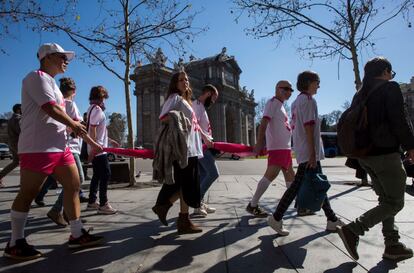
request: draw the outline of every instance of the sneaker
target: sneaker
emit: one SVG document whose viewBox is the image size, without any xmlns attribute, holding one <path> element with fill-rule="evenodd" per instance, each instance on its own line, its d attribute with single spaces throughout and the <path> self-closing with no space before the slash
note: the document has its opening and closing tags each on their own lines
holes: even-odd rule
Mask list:
<svg viewBox="0 0 414 273">
<path fill-rule="evenodd" d="M 81 236 L 77 238 L 73 238 L 73 236 L 71 235 L 68 242 L 68 247 L 72 249 L 77 248 L 94 246 L 102 243 L 104 238 L 103 236 L 99 236 L 90 234 L 88 229 L 88 232 L 84 229 L 82 229 L 82 234 Z"/>
<path fill-rule="evenodd" d="M 47 213 L 47 217 L 49 218 L 60 227 L 66 227 L 67 225 L 67 220 L 66 222 L 62 214 L 54 209 L 52 209 Z"/>
<path fill-rule="evenodd" d="M 402 243 L 399 243 L 395 245 L 386 246 L 383 254 L 383 258 L 385 259 L 398 260 L 403 259 L 407 259 L 413 257 L 413 250 L 407 247 Z"/>
<path fill-rule="evenodd" d="M 297 216 L 301 217 L 306 216 L 313 215 L 317 214 L 315 212 L 309 209 L 305 208 L 298 208 L 297 211 Z"/>
<path fill-rule="evenodd" d="M 35 203 L 40 207 L 44 207 L 45 206 L 45 202 L 42 200 L 36 200 L 35 198 Z"/>
<path fill-rule="evenodd" d="M 8 243 L 4 251 L 4 257 L 7 257 L 12 259 L 21 260 L 30 260 L 38 258 L 42 256 L 42 253 L 36 250 L 33 246 L 28 244 L 25 238 L 20 239 L 16 240 L 16 245 L 10 248 L 9 243 Z"/>
<path fill-rule="evenodd" d="M 208 214 L 206 210 L 202 207 L 198 208 L 195 208 L 192 215 L 190 216 L 195 217 L 200 217 L 205 218 L 207 215 Z"/>
<path fill-rule="evenodd" d="M 283 226 L 283 222 L 282 220 L 280 221 L 275 220 L 275 219 L 272 214 L 268 218 L 268 225 L 280 235 L 282 236 L 286 236 L 289 235 L 289 230 L 285 229 Z"/>
<path fill-rule="evenodd" d="M 108 201 L 104 206 L 100 206 L 98 210 L 98 214 L 104 214 L 109 215 L 117 213 L 117 210 L 112 207 L 109 203 Z"/>
<path fill-rule="evenodd" d="M 346 249 L 353 259 L 358 260 L 359 256 L 357 250 L 358 245 L 359 241 L 359 236 L 355 235 L 349 228 L 346 224 L 345 226 L 337 226 L 336 229 L 338 234 L 342 240 Z"/>
<path fill-rule="evenodd" d="M 254 207 L 249 203 L 246 208 L 246 211 L 251 214 L 255 216 L 256 217 L 264 218 L 268 216 L 267 212 L 266 212 L 259 206 Z"/>
<path fill-rule="evenodd" d="M 97 210 L 99 209 L 99 205 L 96 201 L 95 203 L 88 203 L 86 209 L 88 211 L 93 210 Z"/>
<path fill-rule="evenodd" d="M 340 226 L 341 227 L 345 225 L 345 223 L 343 223 L 338 217 L 337 221 L 334 222 L 329 220 L 327 221 L 326 230 L 326 231 L 331 232 L 337 232 L 336 227 Z"/>
<path fill-rule="evenodd" d="M 208 204 L 202 202 L 201 205 L 201 206 L 208 214 L 215 213 L 216 209 L 216 208 L 211 207 L 207 205 Z"/>
</svg>

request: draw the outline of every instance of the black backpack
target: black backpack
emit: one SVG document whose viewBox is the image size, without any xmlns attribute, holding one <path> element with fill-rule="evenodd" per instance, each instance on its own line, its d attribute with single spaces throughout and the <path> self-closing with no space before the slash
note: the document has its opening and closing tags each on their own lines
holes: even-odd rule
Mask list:
<svg viewBox="0 0 414 273">
<path fill-rule="evenodd" d="M 382 82 L 375 85 L 368 93 L 364 98 L 357 98 L 358 94 L 354 96 L 351 106 L 346 111 L 342 113 L 337 125 L 337 136 L 339 148 L 344 155 L 351 158 L 356 158 L 366 156 L 372 147 L 372 143 L 368 128 L 367 109 L 366 105 L 368 100 L 373 93 L 387 82 Z"/>
</svg>

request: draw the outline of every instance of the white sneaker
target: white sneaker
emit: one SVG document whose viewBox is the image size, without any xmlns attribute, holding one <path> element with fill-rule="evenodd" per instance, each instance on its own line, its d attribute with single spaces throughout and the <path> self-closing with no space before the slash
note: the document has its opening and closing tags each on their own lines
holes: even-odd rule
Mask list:
<svg viewBox="0 0 414 273">
<path fill-rule="evenodd" d="M 283 228 L 283 221 L 276 221 L 273 216 L 274 215 L 270 215 L 268 218 L 268 225 L 280 235 L 282 236 L 286 236 L 289 235 L 289 230 Z"/>
<path fill-rule="evenodd" d="M 108 202 L 103 206 L 100 206 L 98 210 L 98 214 L 104 214 L 109 215 L 117 213 L 117 210 L 113 208 L 112 207 Z"/>
<path fill-rule="evenodd" d="M 214 213 L 215 213 L 216 210 L 217 209 L 209 206 L 205 203 L 201 203 L 201 206 L 204 210 L 205 211 L 209 214 Z"/>
<path fill-rule="evenodd" d="M 88 203 L 86 209 L 88 211 L 94 210 L 98 210 L 99 209 L 99 205 L 96 201 L 95 203 Z"/>
<path fill-rule="evenodd" d="M 202 217 L 202 218 L 206 217 L 208 213 L 207 212 L 203 207 L 199 207 L 201 208 L 195 208 L 193 212 L 192 216 L 197 217 Z"/>
<path fill-rule="evenodd" d="M 344 221 L 343 223 L 338 217 L 337 221 L 334 222 L 329 220 L 327 221 L 326 230 L 327 231 L 332 232 L 336 232 L 336 227 L 341 227 L 345 225 Z"/>
</svg>

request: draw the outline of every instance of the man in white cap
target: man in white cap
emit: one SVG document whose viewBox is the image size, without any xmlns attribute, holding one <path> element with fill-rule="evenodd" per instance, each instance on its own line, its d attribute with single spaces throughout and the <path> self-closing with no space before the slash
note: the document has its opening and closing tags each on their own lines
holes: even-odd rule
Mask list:
<svg viewBox="0 0 414 273">
<path fill-rule="evenodd" d="M 66 138 L 67 127 L 73 133 L 81 136 L 97 150 L 103 149 L 91 140 L 86 133 L 85 127 L 78 122 L 71 119 L 65 112 L 65 101 L 54 79 L 57 74 L 64 73 L 70 60 L 75 56 L 74 52 L 65 50 L 57 44 L 50 43 L 41 45 L 38 51 L 37 56 L 40 62 L 40 69 L 31 72 L 23 79 L 21 95 L 22 99 L 22 109 L 21 132 L 18 145 L 20 164 L 20 190 L 11 207 L 11 238 L 6 247 L 4 253 L 5 257 L 22 260 L 34 259 L 43 255 L 32 246 L 28 244 L 24 235 L 24 229 L 31 203 L 38 193 L 47 176 L 52 174 L 61 183 L 64 189 L 64 208 L 70 223 L 71 235 L 68 242 L 69 248 L 85 247 L 95 245 L 102 241 L 104 237 L 92 235 L 83 228 L 80 218 L 80 210 L 79 193 L 80 183 L 77 168 L 73 157 L 67 145 Z"/>
</svg>

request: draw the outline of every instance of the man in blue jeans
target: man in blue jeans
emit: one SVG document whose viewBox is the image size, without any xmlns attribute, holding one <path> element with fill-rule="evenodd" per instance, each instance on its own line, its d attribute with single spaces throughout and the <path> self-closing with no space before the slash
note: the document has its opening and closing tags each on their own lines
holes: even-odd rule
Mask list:
<svg viewBox="0 0 414 273">
<path fill-rule="evenodd" d="M 201 198 L 201 207 L 194 209 L 193 216 L 206 217 L 208 213 L 214 213 L 216 209 L 208 206 L 204 201 L 204 196 L 214 181 L 218 178 L 219 174 L 217 166 L 215 162 L 214 154 L 214 150 L 211 149 L 213 141 L 211 128 L 208 116 L 206 110 L 214 104 L 218 97 L 218 91 L 212 84 L 207 84 L 202 88 L 202 93 L 192 104 L 200 129 L 203 141 L 209 148 L 203 151 L 203 158 L 199 159 L 200 190 Z"/>
</svg>

